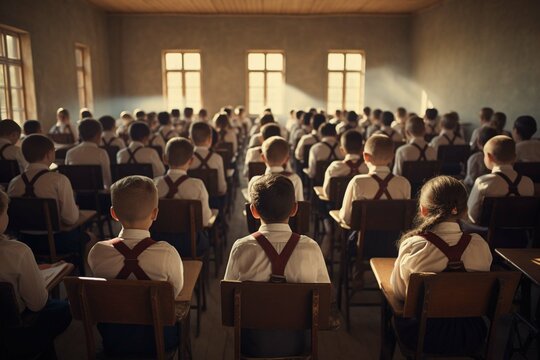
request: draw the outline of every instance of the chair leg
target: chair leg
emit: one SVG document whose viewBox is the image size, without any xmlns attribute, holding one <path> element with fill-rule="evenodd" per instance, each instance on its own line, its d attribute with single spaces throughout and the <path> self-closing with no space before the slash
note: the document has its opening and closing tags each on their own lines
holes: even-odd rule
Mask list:
<svg viewBox="0 0 540 360">
<path fill-rule="evenodd" d="M 196 317 L 197 315 L 196 324 L 196 337 L 199 337 L 200 333 L 201 321 L 201 305 L 202 301 L 201 296 L 201 291 L 202 287 L 201 278 L 199 278 L 196 285 Z"/>
</svg>

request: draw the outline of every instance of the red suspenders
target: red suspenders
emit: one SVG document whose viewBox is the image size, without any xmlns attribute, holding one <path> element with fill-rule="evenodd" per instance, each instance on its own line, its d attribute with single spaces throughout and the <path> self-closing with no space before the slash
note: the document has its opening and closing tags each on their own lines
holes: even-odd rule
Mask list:
<svg viewBox="0 0 540 360">
<path fill-rule="evenodd" d="M 448 263 L 447 268 L 443 271 L 465 271 L 465 268 L 461 258 L 464 252 L 468 246 L 471 240 L 471 235 L 463 233 L 460 239 L 456 245 L 451 246 L 438 236 L 433 233 L 428 231 L 420 235 L 439 249 L 448 259 Z"/>
<path fill-rule="evenodd" d="M 348 160 L 344 163 L 349 167 L 350 171 L 349 176 L 358 175 L 359 173 L 359 168 L 363 162 L 360 158 L 356 161 Z"/>
<path fill-rule="evenodd" d="M 38 179 L 45 174 L 49 172 L 49 170 L 40 170 L 30 181 L 28 178 L 26 172 L 21 175 L 21 177 L 25 185 L 25 191 L 23 195 L 23 197 L 29 197 L 34 198 L 36 197 L 34 189 L 34 186 Z"/>
<path fill-rule="evenodd" d="M 381 198 L 383 194 L 386 195 L 387 199 L 391 200 L 392 198 L 387 188 L 390 181 L 394 176 L 392 173 L 388 173 L 390 174 L 383 179 L 381 179 L 378 175 L 374 174 L 369 175 L 378 183 L 379 187 L 379 189 L 375 195 L 373 199 L 377 200 Z"/>
<path fill-rule="evenodd" d="M 13 145 L 11 144 L 6 144 L 0 148 L 0 160 L 6 160 L 4 156 L 3 155 L 4 151 L 9 147 Z"/>
<path fill-rule="evenodd" d="M 502 178 L 508 185 L 508 192 L 505 196 L 507 197 L 511 195 L 517 196 L 521 196 L 520 195 L 518 188 L 520 182 L 522 177 L 518 172 L 516 179 L 512 182 L 509 177 L 505 174 L 501 172 L 496 172 L 493 174 L 495 174 Z"/>
<path fill-rule="evenodd" d="M 209 159 L 212 157 L 213 153 L 211 150 L 210 150 L 206 157 L 204 159 L 199 153 L 195 152 L 194 151 L 194 156 L 200 161 L 200 165 L 199 166 L 197 169 L 210 169 L 209 165 L 208 164 Z"/>
<path fill-rule="evenodd" d="M 449 139 L 451 138 L 446 134 L 441 135 L 447 140 L 449 145 L 454 145 L 455 139 L 456 141 L 457 136 L 455 135 L 453 139 Z"/>
<path fill-rule="evenodd" d="M 124 256 L 124 265 L 116 277 L 116 279 L 127 279 L 132 273 L 139 280 L 151 280 L 148 276 L 140 266 L 138 260 L 138 256 L 149 247 L 156 243 L 155 241 L 150 238 L 145 238 L 138 243 L 131 249 L 120 239 L 115 239 L 116 243 L 113 243 L 114 248 Z"/>
<path fill-rule="evenodd" d="M 300 238 L 300 234 L 292 233 L 290 238 L 279 255 L 278 253 L 266 237 L 259 232 L 252 234 L 265 253 L 271 262 L 272 272 L 270 279 L 270 282 L 287 282 L 284 274 L 286 266 L 292 253 L 296 247 Z"/>
<path fill-rule="evenodd" d="M 325 145 L 330 149 L 330 153 L 326 161 L 330 161 L 336 159 L 337 157 L 335 153 L 335 149 L 337 148 L 338 144 L 338 143 L 333 144 L 335 145 L 330 145 L 329 143 L 322 141 L 324 142 L 320 142 Z"/>
<path fill-rule="evenodd" d="M 166 198 L 171 200 L 178 191 L 178 187 L 185 181 L 190 177 L 186 175 L 184 175 L 179 178 L 174 182 L 172 180 L 167 174 L 164 178 L 164 180 L 168 186 L 169 189 L 165 197 Z"/>
<path fill-rule="evenodd" d="M 426 152 L 428 145 L 426 144 L 423 148 L 421 147 L 417 144 L 413 142 L 411 145 L 418 149 L 420 153 L 419 158 L 418 157 L 417 161 L 427 161 Z"/>
<path fill-rule="evenodd" d="M 127 163 L 130 164 L 136 164 L 138 163 L 136 159 L 135 158 L 136 153 L 141 149 L 145 147 L 143 146 L 141 146 L 132 151 L 131 149 L 127 148 L 126 149 L 128 153 L 129 157 Z"/>
</svg>

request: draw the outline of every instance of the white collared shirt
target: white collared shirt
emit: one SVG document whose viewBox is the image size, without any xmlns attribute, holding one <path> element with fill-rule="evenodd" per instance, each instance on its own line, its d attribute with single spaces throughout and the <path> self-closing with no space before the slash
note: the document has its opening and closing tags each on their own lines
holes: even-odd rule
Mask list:
<svg viewBox="0 0 540 360">
<path fill-rule="evenodd" d="M 338 140 L 334 137 L 323 137 L 321 141 L 315 144 L 311 147 L 309 152 L 308 167 L 308 176 L 313 179 L 316 175 L 316 165 L 318 161 L 325 161 L 331 156 L 332 152 L 330 147 L 334 146 L 332 158 L 340 160 L 344 157 L 339 147 Z"/>
<path fill-rule="evenodd" d="M 149 247 L 138 256 L 138 264 L 150 279 L 156 281 L 166 281 L 171 283 L 174 289 L 175 297 L 179 294 L 184 284 L 183 265 L 180 256 L 175 248 L 167 242 L 159 241 Z M 88 256 L 88 264 L 94 276 L 110 279 L 116 278 L 120 271 L 124 266 L 124 257 L 119 251 L 115 249 L 111 240 L 97 242 L 91 249 Z M 122 229 L 118 236 L 131 250 L 142 240 L 150 237 L 150 232 L 146 230 L 134 229 Z M 131 273 L 128 279 L 136 279 L 136 277 Z"/>
<path fill-rule="evenodd" d="M 417 145 L 423 149 L 427 144 L 423 137 L 415 137 L 409 141 L 409 143 L 399 147 L 396 151 L 393 172 L 396 175 L 402 175 L 403 169 L 403 163 L 406 161 L 418 161 L 421 155 L 420 150 L 413 145 L 413 143 Z M 432 147 L 428 146 L 425 152 L 426 158 L 429 162 L 437 159 L 436 152 Z"/>
<path fill-rule="evenodd" d="M 225 130 L 223 137 L 223 139 L 218 139 L 223 142 L 232 143 L 233 147 L 233 154 L 236 154 L 238 147 L 237 137 L 236 133 L 232 128 L 231 130 L 230 128 Z M 220 136 L 218 130 L 218 137 Z"/>
<path fill-rule="evenodd" d="M 262 156 L 262 147 L 260 146 L 256 146 L 258 147 L 248 148 L 245 157 L 245 163 L 243 171 L 244 176 L 248 177 L 249 173 L 249 163 L 264 163 Z M 291 172 L 293 171 L 289 161 L 288 163 L 287 161 L 286 170 L 286 171 Z"/>
<path fill-rule="evenodd" d="M 72 123 L 67 124 L 59 122 L 56 123 L 56 124 L 52 126 L 49 130 L 49 134 L 59 133 L 62 134 L 72 134 L 73 136 L 74 141 L 77 142 L 78 140 L 77 126 L 74 126 L 70 124 Z"/>
<path fill-rule="evenodd" d="M 525 140 L 516 142 L 516 155 L 517 161 L 524 162 L 540 162 L 540 141 L 536 139 L 531 139 L 529 140 Z"/>
<path fill-rule="evenodd" d="M 262 139 L 262 135 L 260 132 L 251 136 L 249 142 L 248 147 L 249 149 L 261 146 L 263 141 Z"/>
<path fill-rule="evenodd" d="M 486 167 L 484 163 L 484 155 L 483 151 L 478 151 L 480 152 L 473 153 L 469 158 L 467 162 L 467 170 L 466 177 L 463 182 L 471 189 L 473 185 L 477 178 L 490 172 Z"/>
<path fill-rule="evenodd" d="M 23 243 L 15 240 L 11 240 L 0 234 L 0 281 L 12 284 L 20 313 L 27 308 L 32 311 L 36 312 L 41 310 L 45 305 L 48 299 L 48 292 L 46 289 L 44 279 L 38 267 L 31 249 Z"/>
<path fill-rule="evenodd" d="M 8 145 L 2 153 L 3 158 L 7 160 L 16 160 L 19 166 L 20 173 L 24 172 L 24 171 L 28 165 L 28 163 L 24 157 L 22 151 L 20 147 L 12 144 L 9 140 L 4 138 L 0 138 L 0 149 L 5 146 Z"/>
<path fill-rule="evenodd" d="M 66 152 L 65 165 L 99 165 L 101 166 L 103 182 L 105 188 L 110 188 L 111 182 L 110 161 L 107 152 L 103 149 L 99 148 L 97 144 L 90 142 L 82 142 Z"/>
<path fill-rule="evenodd" d="M 326 195 L 328 196 L 330 191 L 330 182 L 331 178 L 338 177 L 342 177 L 349 176 L 351 171 L 350 167 L 345 163 L 350 160 L 354 162 L 361 160 L 361 155 L 355 154 L 346 154 L 344 160 L 337 160 L 331 163 L 327 169 L 325 173 L 323 188 Z M 359 168 L 359 174 L 368 174 L 369 170 L 366 164 L 362 158 L 362 163 Z"/>
<path fill-rule="evenodd" d="M 302 181 L 298 175 L 294 173 L 290 173 L 287 177 L 290 179 L 293 184 L 295 191 L 295 198 L 297 202 L 304 200 L 303 192 L 303 188 Z M 272 174 L 281 174 L 284 170 L 282 166 L 275 166 L 269 167 L 267 166 L 265 173 L 265 175 Z M 255 181 L 256 181 L 262 176 L 255 176 L 251 178 L 248 184 L 248 194 L 250 193 L 251 187 Z M 251 201 L 251 199 L 248 200 Z"/>
<path fill-rule="evenodd" d="M 373 199 L 379 190 L 379 184 L 370 176 L 374 174 L 378 176 L 383 180 L 390 174 L 390 169 L 386 166 L 375 166 L 368 164 L 369 173 L 355 176 L 348 184 L 344 197 L 342 206 L 339 212 L 340 217 L 345 223 L 350 224 L 353 200 L 366 200 Z M 410 199 L 411 187 L 409 181 L 403 177 L 396 175 L 388 182 L 387 190 L 393 200 L 404 199 Z M 383 194 L 380 200 L 387 199 L 386 194 Z"/>
<path fill-rule="evenodd" d="M 386 135 L 394 142 L 399 142 L 403 141 L 403 137 L 401 132 L 395 129 L 391 126 L 390 127 L 382 126 L 378 133 Z"/>
<path fill-rule="evenodd" d="M 62 174 L 55 172 L 48 172 L 40 177 L 34 185 L 34 192 L 37 198 L 47 198 L 56 199 L 61 222 L 68 225 L 73 224 L 79 219 L 79 210 L 75 202 L 72 186 L 68 178 Z M 19 197 L 24 195 L 26 188 L 21 174 L 10 181 L 7 194 L 11 197 Z M 26 175 L 31 182 L 35 175 L 42 170 L 50 170 L 46 165 L 36 163 L 32 163 L 27 166 Z"/>
<path fill-rule="evenodd" d="M 485 197 L 504 197 L 508 192 L 508 184 L 503 178 L 495 174 L 497 172 L 501 172 L 506 175 L 513 182 L 517 176 L 517 172 L 513 169 L 512 165 L 501 165 L 499 166 L 494 166 L 490 174 L 484 175 L 477 178 L 469 196 L 468 203 L 469 219 L 474 223 L 479 222 L 481 218 L 483 203 Z M 531 179 L 523 175 L 518 186 L 518 191 L 521 196 L 534 196 L 534 185 Z"/>
<path fill-rule="evenodd" d="M 129 154 L 127 150 L 128 149 L 133 152 L 138 148 L 143 147 L 143 149 L 137 151 L 134 157 L 137 163 L 144 164 L 151 164 L 153 171 L 153 176 L 155 177 L 160 176 L 165 173 L 165 168 L 156 150 L 149 147 L 145 147 L 143 143 L 135 141 L 132 141 L 129 146 L 125 149 L 120 150 L 117 154 L 117 163 L 122 164 L 127 163 L 129 159 Z"/>
<path fill-rule="evenodd" d="M 103 131 L 102 136 L 102 141 L 101 146 L 106 146 L 104 140 L 108 143 L 113 139 L 109 146 L 115 146 L 119 148 L 119 149 L 123 149 L 127 146 L 126 145 L 123 139 L 117 137 L 114 131 Z"/>
<path fill-rule="evenodd" d="M 466 143 L 464 139 L 460 136 L 457 136 L 452 130 L 442 129 L 440 133 L 432 139 L 429 145 L 435 149 L 435 151 L 437 151 L 439 146 L 444 145 L 450 145 L 450 144 L 449 140 L 444 136 L 446 135 L 451 141 L 453 138 L 453 145 L 465 145 Z"/>
<path fill-rule="evenodd" d="M 439 273 L 446 269 L 448 263 L 448 259 L 437 247 L 421 236 L 413 236 L 404 240 L 401 244 L 399 250 L 399 254 L 394 266 L 390 281 L 395 295 L 398 299 L 405 299 L 409 282 L 410 275 L 414 273 L 423 272 L 432 272 Z M 464 252 L 461 259 L 467 271 L 489 271 L 491 266 L 492 258 L 491 252 L 488 244 L 479 234 L 471 234 L 471 240 Z M 442 222 L 434 227 L 432 231 L 449 245 L 453 246 L 457 244 L 462 235 L 458 222 Z"/>
<path fill-rule="evenodd" d="M 178 137 L 179 136 L 178 132 L 175 131 L 172 125 L 164 125 L 166 126 L 161 126 L 158 131 L 154 134 L 150 141 L 150 145 L 153 146 L 160 146 L 164 154 L 166 142 L 170 139 L 174 137 Z"/>
<path fill-rule="evenodd" d="M 224 280 L 268 282 L 272 272 L 271 263 L 265 252 L 251 234 L 243 238 L 236 240 L 232 247 L 224 278 Z M 329 283 L 330 281 L 322 253 L 318 244 L 310 238 L 302 235 L 287 264 L 284 272 L 287 282 L 296 283 Z M 288 224 L 277 223 L 262 225 L 258 230 L 265 236 L 275 249 L 278 254 L 282 252 L 292 233 Z"/>
<path fill-rule="evenodd" d="M 225 177 L 225 172 L 223 162 L 223 158 L 217 153 L 213 153 L 207 161 L 208 168 L 213 169 L 217 169 L 218 185 L 218 192 L 222 195 L 226 193 L 227 189 L 227 185 Z M 195 146 L 194 151 L 204 159 L 208 156 L 209 150 L 207 147 Z M 190 169 L 198 169 L 201 165 L 201 161 L 195 156 L 193 156 L 193 160 L 190 166 Z"/>
<path fill-rule="evenodd" d="M 304 150 L 305 146 L 313 145 L 314 144 L 320 141 L 320 139 L 316 130 L 312 130 L 311 133 L 303 135 L 298 142 L 294 154 L 296 159 L 300 161 L 304 161 Z"/>
<path fill-rule="evenodd" d="M 188 178 L 180 185 L 174 197 L 175 199 L 194 200 L 198 200 L 201 202 L 202 214 L 202 221 L 204 225 L 207 225 L 212 215 L 209 205 L 209 196 L 206 188 L 204 184 L 200 179 L 194 178 Z M 161 176 L 154 179 L 154 182 L 158 190 L 158 195 L 161 199 L 169 193 L 169 188 L 167 184 L 164 180 L 165 176 Z M 173 182 L 174 182 L 181 177 L 188 174 L 185 170 L 175 169 L 168 170 L 166 175 L 170 177 Z"/>
</svg>

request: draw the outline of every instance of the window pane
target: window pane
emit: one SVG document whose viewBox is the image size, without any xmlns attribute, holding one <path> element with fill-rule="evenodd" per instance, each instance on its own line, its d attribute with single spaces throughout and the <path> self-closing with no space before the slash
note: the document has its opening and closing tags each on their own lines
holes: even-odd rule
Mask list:
<svg viewBox="0 0 540 360">
<path fill-rule="evenodd" d="M 346 70 L 361 71 L 362 69 L 362 55 L 360 54 L 346 54 Z"/>
<path fill-rule="evenodd" d="M 18 89 L 12 89 L 11 92 L 11 102 L 12 110 L 22 110 L 24 107 L 24 103 L 22 90 Z"/>
<path fill-rule="evenodd" d="M 339 72 L 329 72 L 328 75 L 328 87 L 331 88 L 336 88 L 341 89 L 343 86 L 343 73 Z"/>
<path fill-rule="evenodd" d="M 283 54 L 277 53 L 272 54 L 271 52 L 271 54 L 267 54 L 266 59 L 266 69 L 269 70 L 279 70 L 279 71 L 283 70 Z"/>
<path fill-rule="evenodd" d="M 78 93 L 79 103 L 81 107 L 85 107 L 87 106 L 86 101 L 86 95 L 84 87 L 80 88 L 78 88 Z"/>
<path fill-rule="evenodd" d="M 257 102 L 264 102 L 264 89 L 262 88 L 250 88 L 249 91 L 249 97 L 250 101 Z"/>
<path fill-rule="evenodd" d="M 81 48 L 77 48 L 75 49 L 76 65 L 78 67 L 83 67 L 83 52 Z"/>
<path fill-rule="evenodd" d="M 331 103 L 335 103 L 342 104 L 343 99 L 343 93 L 341 89 L 329 89 L 328 92 L 328 102 Z"/>
<path fill-rule="evenodd" d="M 254 102 L 250 101 L 249 104 L 249 112 L 252 114 L 258 114 L 262 112 L 264 108 L 264 103 L 262 102 Z"/>
<path fill-rule="evenodd" d="M 185 75 L 186 88 L 200 88 L 200 72 L 186 72 Z"/>
<path fill-rule="evenodd" d="M 6 39 L 7 51 L 8 58 L 17 59 L 21 58 L 20 57 L 19 48 L 19 38 L 11 35 L 6 35 Z"/>
<path fill-rule="evenodd" d="M 13 120 L 19 124 L 21 126 L 24 121 L 24 111 L 13 111 Z"/>
<path fill-rule="evenodd" d="M 347 73 L 346 76 L 346 86 L 348 89 L 351 88 L 359 89 L 360 88 L 361 78 L 360 73 L 353 72 L 355 73 Z"/>
<path fill-rule="evenodd" d="M 9 75 L 10 83 L 11 87 L 22 87 L 22 77 L 21 68 L 18 66 L 9 66 Z"/>
<path fill-rule="evenodd" d="M 83 71 L 77 71 L 77 83 L 78 87 L 84 87 L 85 84 L 84 73 Z"/>
<path fill-rule="evenodd" d="M 184 56 L 184 69 L 189 70 L 200 70 L 201 66 L 201 62 L 200 55 L 199 53 L 185 53 Z"/>
<path fill-rule="evenodd" d="M 5 56 L 4 53 L 4 35 L 0 33 L 0 56 Z"/>
<path fill-rule="evenodd" d="M 359 106 L 360 108 L 360 89 L 358 88 L 347 88 L 345 97 L 346 95 L 345 107 L 349 110 L 360 111 Z"/>
<path fill-rule="evenodd" d="M 181 73 L 177 72 L 168 72 L 167 75 L 167 87 L 170 88 L 177 89 L 181 89 L 182 87 L 182 78 Z"/>
<path fill-rule="evenodd" d="M 264 70 L 265 68 L 265 55 L 262 53 L 251 53 L 249 54 L 248 55 L 248 70 Z"/>
<path fill-rule="evenodd" d="M 264 86 L 264 73 L 262 72 L 250 72 L 249 75 L 249 87 L 252 88 L 263 88 Z"/>
<path fill-rule="evenodd" d="M 328 58 L 328 70 L 344 70 L 344 54 L 340 53 L 329 53 Z"/>
<path fill-rule="evenodd" d="M 181 70 L 182 68 L 182 54 L 180 53 L 166 53 L 165 56 L 165 65 L 167 70 Z"/>
<path fill-rule="evenodd" d="M 283 84 L 283 76 L 281 72 L 268 72 L 267 75 L 267 88 L 281 88 Z"/>
</svg>

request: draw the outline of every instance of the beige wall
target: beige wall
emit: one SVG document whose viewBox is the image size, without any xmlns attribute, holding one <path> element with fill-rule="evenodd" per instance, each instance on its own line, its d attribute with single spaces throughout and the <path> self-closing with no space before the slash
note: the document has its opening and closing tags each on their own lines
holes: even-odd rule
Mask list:
<svg viewBox="0 0 540 360">
<path fill-rule="evenodd" d="M 50 126 L 55 120 L 55 112 L 58 107 L 63 106 L 71 111 L 73 121 L 78 115 L 79 104 L 78 100 L 75 66 L 74 46 L 77 41 L 90 47 L 94 100 L 95 112 L 99 114 L 109 111 L 104 100 L 109 94 L 109 63 L 107 51 L 107 44 L 106 15 L 84 1 L 76 0 L 1 0 L 0 5 L 0 23 L 21 29 L 29 33 L 31 43 L 38 117 L 46 126 Z"/>
<path fill-rule="evenodd" d="M 495 110 L 505 112 L 509 119 L 507 127 L 511 127 L 516 117 L 523 114 L 530 114 L 540 121 L 540 0 L 468 0 L 466 1 L 446 1 L 436 7 L 414 16 L 413 23 L 413 72 L 415 81 L 424 89 L 435 106 L 444 111 L 457 110 L 463 119 L 473 121 L 476 126 L 479 109 L 484 106 L 492 106 Z"/>
</svg>

